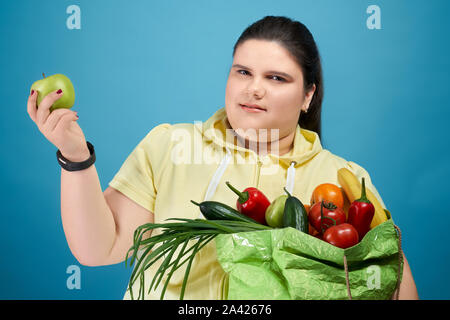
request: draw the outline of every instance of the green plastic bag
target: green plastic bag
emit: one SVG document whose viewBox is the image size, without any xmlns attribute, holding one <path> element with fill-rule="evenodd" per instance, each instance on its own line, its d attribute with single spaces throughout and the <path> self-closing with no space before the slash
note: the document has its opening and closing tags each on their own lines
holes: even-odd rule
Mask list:
<svg viewBox="0 0 450 320">
<path fill-rule="evenodd" d="M 299 299 L 303 300 L 338 299 L 390 299 L 401 282 L 403 266 L 400 231 L 390 219 L 368 232 L 364 238 L 355 246 L 345 249 L 339 248 L 293 228 L 288 228 L 218 235 L 215 240 L 218 260 L 228 276 L 228 285 L 227 299 L 234 300 Z"/>
</svg>

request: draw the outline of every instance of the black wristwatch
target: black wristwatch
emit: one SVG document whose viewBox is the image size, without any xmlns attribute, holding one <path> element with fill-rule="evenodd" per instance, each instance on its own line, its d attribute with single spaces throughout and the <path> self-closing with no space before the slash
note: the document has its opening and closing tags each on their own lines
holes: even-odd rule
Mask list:
<svg viewBox="0 0 450 320">
<path fill-rule="evenodd" d="M 72 162 L 62 156 L 62 155 L 59 149 L 56 154 L 57 156 L 58 163 L 60 164 L 62 168 L 68 171 L 76 171 L 83 170 L 89 167 L 94 163 L 96 159 L 94 147 L 91 143 L 87 141 L 87 145 L 90 152 L 90 157 L 86 160 L 82 162 Z"/>
</svg>

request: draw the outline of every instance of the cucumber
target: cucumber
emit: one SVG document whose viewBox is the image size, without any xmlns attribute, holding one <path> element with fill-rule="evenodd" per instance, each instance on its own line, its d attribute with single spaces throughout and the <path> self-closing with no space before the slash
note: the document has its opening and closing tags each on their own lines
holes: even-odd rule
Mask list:
<svg viewBox="0 0 450 320">
<path fill-rule="evenodd" d="M 191 201 L 192 203 L 200 207 L 200 210 L 204 216 L 208 220 L 227 220 L 248 222 L 255 223 L 259 223 L 253 219 L 244 215 L 235 209 L 225 204 L 215 201 L 204 201 L 200 203 L 200 204 L 192 200 Z"/>
<path fill-rule="evenodd" d="M 286 200 L 283 215 L 283 227 L 292 227 L 300 231 L 308 234 L 308 218 L 307 213 L 305 208 L 299 199 L 295 197 L 290 195 L 288 191 L 284 188 L 289 197 Z"/>
</svg>

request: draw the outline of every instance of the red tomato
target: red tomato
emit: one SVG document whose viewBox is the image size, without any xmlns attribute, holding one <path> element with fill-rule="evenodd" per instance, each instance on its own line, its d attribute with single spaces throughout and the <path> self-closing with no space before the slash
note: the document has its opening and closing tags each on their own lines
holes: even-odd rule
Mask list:
<svg viewBox="0 0 450 320">
<path fill-rule="evenodd" d="M 323 201 L 323 206 L 322 210 L 324 218 L 322 222 L 321 207 L 322 202 L 315 203 L 310 209 L 308 215 L 308 219 L 310 224 L 319 232 L 323 234 L 325 230 L 334 225 L 334 222 L 330 219 L 326 218 L 331 218 L 335 220 L 337 225 L 341 224 L 346 222 L 346 215 L 342 208 L 336 207 L 333 203 L 329 202 Z"/>
<path fill-rule="evenodd" d="M 355 245 L 359 242 L 359 238 L 357 230 L 353 226 L 348 223 L 345 223 L 328 228 L 325 232 L 323 236 L 323 240 L 337 247 L 344 249 Z"/>
</svg>

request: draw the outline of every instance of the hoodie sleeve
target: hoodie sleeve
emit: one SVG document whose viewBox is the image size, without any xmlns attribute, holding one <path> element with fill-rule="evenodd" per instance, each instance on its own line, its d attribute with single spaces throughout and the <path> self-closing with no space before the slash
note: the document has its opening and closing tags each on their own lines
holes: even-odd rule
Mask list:
<svg viewBox="0 0 450 320">
<path fill-rule="evenodd" d="M 354 162 L 348 160 L 347 164 L 347 168 L 355 174 L 359 181 L 361 181 L 363 176 L 365 178 L 365 182 L 366 188 L 370 189 L 372 192 L 377 198 L 385 210 L 386 206 L 377 190 L 373 184 L 369 174 L 364 168 Z"/>
<path fill-rule="evenodd" d="M 155 127 L 143 138 L 126 159 L 119 170 L 109 184 L 113 188 L 119 191 L 135 202 L 151 212 L 154 213 L 157 190 L 155 183 L 155 177 L 164 163 L 162 156 L 166 147 L 163 143 L 167 140 L 163 138 L 169 133 L 170 124 L 164 123 Z"/>
</svg>

